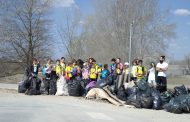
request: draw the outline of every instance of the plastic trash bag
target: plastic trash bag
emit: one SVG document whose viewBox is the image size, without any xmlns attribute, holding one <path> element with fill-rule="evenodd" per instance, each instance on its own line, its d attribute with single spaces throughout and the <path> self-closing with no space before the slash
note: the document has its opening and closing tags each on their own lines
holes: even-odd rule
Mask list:
<svg viewBox="0 0 190 122">
<path fill-rule="evenodd" d="M 39 92 L 41 91 L 33 88 L 28 88 L 30 89 L 26 89 L 28 90 L 24 93 L 27 95 L 40 95 L 41 93 Z"/>
<path fill-rule="evenodd" d="M 128 97 L 126 102 L 128 105 L 132 105 L 136 107 L 137 108 L 142 108 L 141 104 L 141 100 L 140 95 L 139 93 L 135 94 L 132 94 Z"/>
<path fill-rule="evenodd" d="M 98 80 L 96 84 L 97 89 L 98 88 L 102 88 L 106 86 L 107 85 L 109 84 L 105 81 L 107 80 L 102 79 L 100 80 Z"/>
<path fill-rule="evenodd" d="M 55 95 L 57 96 L 61 96 L 65 95 L 65 96 L 69 95 L 68 92 L 68 84 L 66 83 L 66 79 L 62 76 L 61 75 L 60 79 L 57 80 L 57 91 Z"/>
<path fill-rule="evenodd" d="M 185 86 L 183 85 L 181 86 L 177 86 L 174 88 L 175 92 L 175 95 L 178 96 L 184 94 L 188 94 L 188 92 Z"/>
<path fill-rule="evenodd" d="M 45 94 L 46 90 L 44 81 L 41 82 L 40 92 L 41 94 Z"/>
<path fill-rule="evenodd" d="M 18 93 L 25 93 L 27 89 L 26 86 L 26 81 L 23 80 L 19 82 L 18 85 Z"/>
<path fill-rule="evenodd" d="M 87 84 L 85 88 L 87 92 L 91 89 L 96 87 L 96 81 L 91 81 L 91 82 Z"/>
<path fill-rule="evenodd" d="M 168 101 L 172 100 L 170 99 L 174 97 L 174 95 L 172 91 L 166 91 L 160 94 L 160 95 L 162 103 L 162 105 L 164 105 L 168 103 L 170 102 Z"/>
<path fill-rule="evenodd" d="M 190 113 L 190 96 L 188 95 L 181 95 L 179 96 L 178 96 L 174 98 L 171 99 L 169 103 L 164 106 L 164 109 L 166 109 L 166 111 L 173 113 L 179 114 L 184 113 Z"/>
<path fill-rule="evenodd" d="M 139 92 L 139 88 L 137 87 L 130 87 L 132 88 L 127 88 L 126 91 L 126 93 L 128 97 L 132 94 L 137 94 L 135 93 Z"/>
<path fill-rule="evenodd" d="M 56 81 L 55 80 L 51 80 L 50 82 L 49 93 L 51 95 L 55 95 L 57 90 Z"/>
<path fill-rule="evenodd" d="M 71 80 L 68 84 L 68 92 L 70 96 L 82 96 L 83 95 L 83 91 L 84 91 L 82 86 L 80 82 L 81 81 Z"/>
<path fill-rule="evenodd" d="M 158 110 L 162 109 L 162 102 L 161 98 L 160 93 L 158 90 L 154 89 L 152 89 L 151 95 L 153 99 L 153 104 L 152 108 L 156 110 Z"/>
<path fill-rule="evenodd" d="M 151 95 L 146 93 L 145 91 L 145 93 L 141 93 L 140 96 L 140 98 L 141 102 L 140 100 L 141 106 L 142 108 L 151 109 L 153 104 L 153 99 Z"/>
<path fill-rule="evenodd" d="M 137 84 L 138 88 L 143 91 L 144 91 L 149 88 L 149 86 L 146 80 L 146 78 L 142 78 Z"/>
<path fill-rule="evenodd" d="M 123 101 L 126 101 L 127 99 L 127 94 L 125 90 L 124 86 L 121 86 L 119 90 L 117 92 L 117 98 Z"/>
</svg>

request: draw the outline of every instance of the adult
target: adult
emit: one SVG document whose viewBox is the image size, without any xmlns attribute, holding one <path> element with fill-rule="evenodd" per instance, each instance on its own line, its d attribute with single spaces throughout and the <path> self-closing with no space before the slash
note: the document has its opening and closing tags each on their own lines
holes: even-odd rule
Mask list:
<svg viewBox="0 0 190 122">
<path fill-rule="evenodd" d="M 156 69 L 158 73 L 157 78 L 157 87 L 160 92 L 168 91 L 167 90 L 167 74 L 166 73 L 168 69 L 168 63 L 165 62 L 165 56 L 160 56 L 160 62 L 157 64 Z"/>
</svg>

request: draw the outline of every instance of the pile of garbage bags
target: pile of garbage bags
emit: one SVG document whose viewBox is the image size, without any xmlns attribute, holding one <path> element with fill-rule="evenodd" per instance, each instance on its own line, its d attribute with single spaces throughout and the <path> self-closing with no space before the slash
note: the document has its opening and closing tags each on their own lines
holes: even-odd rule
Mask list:
<svg viewBox="0 0 190 122">
<path fill-rule="evenodd" d="M 74 80 L 67 80 L 63 77 L 61 77 L 57 80 L 53 79 L 53 80 L 44 79 L 46 80 L 42 81 L 39 79 L 29 79 L 19 82 L 18 88 L 18 92 L 20 93 L 24 93 L 27 95 L 34 95 L 45 94 L 61 96 L 74 96 L 78 97 L 87 94 L 87 96 L 92 96 L 90 93 L 94 95 L 97 95 L 97 93 L 101 93 L 100 96 L 104 96 L 103 98 L 117 105 L 123 104 L 123 100 L 125 104 L 134 106 L 137 108 L 142 108 L 158 110 L 164 109 L 169 112 L 178 114 L 185 113 L 190 113 L 190 95 L 188 95 L 188 91 L 186 87 L 184 85 L 180 86 L 176 86 L 173 90 L 169 90 L 162 93 L 161 93 L 155 88 L 150 87 L 145 78 L 140 80 L 138 83 L 134 84 L 131 86 L 128 84 L 127 86 L 123 86 L 118 89 L 116 87 L 112 81 L 108 79 L 97 82 L 93 81 L 87 83 L 82 80 L 72 79 Z M 106 92 L 105 90 L 106 87 Z M 89 90 L 89 94 L 88 93 Z"/>
<path fill-rule="evenodd" d="M 127 102 L 126 103 L 129 105 L 133 105 L 137 108 L 142 108 L 159 110 L 164 109 L 169 112 L 174 113 L 180 114 L 181 113 L 190 113 L 190 95 L 188 95 L 188 91 L 185 87 L 184 85 L 175 87 L 174 90 L 174 91 L 169 90 L 165 92 L 161 93 L 156 89 L 154 88 L 149 87 L 148 82 L 147 84 L 146 79 L 142 79 L 141 81 L 136 84 L 138 85 L 128 88 L 125 89 L 124 86 L 120 88 L 117 92 L 117 97 L 122 100 Z"/>
</svg>

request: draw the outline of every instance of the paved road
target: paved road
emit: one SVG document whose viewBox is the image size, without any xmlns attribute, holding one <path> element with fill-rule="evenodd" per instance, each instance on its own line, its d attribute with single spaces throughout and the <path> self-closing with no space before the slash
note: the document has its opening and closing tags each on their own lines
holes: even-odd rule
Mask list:
<svg viewBox="0 0 190 122">
<path fill-rule="evenodd" d="M 22 94 L 12 93 L 4 91 L 0 91 L 0 122 L 120 122 L 124 121 L 129 122 L 158 122 L 162 121 L 169 122 L 189 122 L 190 118 L 190 115 L 186 114 L 177 115 L 173 114 L 163 111 L 159 111 L 142 109 L 138 109 L 122 107 L 117 107 L 112 105 L 108 103 L 98 102 L 89 100 L 85 100 L 81 98 L 66 97 L 48 96 L 26 96 Z"/>
<path fill-rule="evenodd" d="M 62 96 L 42 96 L 44 95 L 38 96 L 27 96 L 23 94 L 19 94 L 15 92 L 15 90 L 11 91 L 9 90 L 5 90 L 5 88 L 11 89 L 17 89 L 17 85 L 4 84 L 0 84 L 0 122 L 120 122 L 124 121 L 129 122 L 161 122 L 159 121 L 168 122 L 189 122 L 190 118 L 190 114 L 183 114 L 179 115 L 166 112 L 162 110 L 161 111 L 142 109 L 138 109 L 123 107 L 117 107 L 112 105 L 108 103 L 94 101 L 90 100 L 86 100 L 82 98 L 78 98 Z"/>
<path fill-rule="evenodd" d="M 10 89 L 17 90 L 18 89 L 18 85 L 16 84 L 12 84 L 0 83 L 0 88 L 3 89 Z"/>
</svg>

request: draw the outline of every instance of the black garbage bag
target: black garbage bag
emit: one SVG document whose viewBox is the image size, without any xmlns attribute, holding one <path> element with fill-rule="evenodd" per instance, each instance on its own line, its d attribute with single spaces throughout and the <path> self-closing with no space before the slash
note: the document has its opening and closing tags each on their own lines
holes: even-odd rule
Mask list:
<svg viewBox="0 0 190 122">
<path fill-rule="evenodd" d="M 139 93 L 135 94 L 132 94 L 128 97 L 126 102 L 128 105 L 132 105 L 136 107 L 137 108 L 142 108 L 141 102 L 141 98 Z"/>
<path fill-rule="evenodd" d="M 132 88 L 127 88 L 126 91 L 127 98 L 128 97 L 133 94 L 135 94 L 139 92 L 139 88 L 137 87 L 130 87 Z"/>
<path fill-rule="evenodd" d="M 179 114 L 184 113 L 190 113 L 190 96 L 188 95 L 181 95 L 179 96 L 178 96 L 174 98 L 172 98 L 168 104 L 164 105 L 164 109 L 166 109 L 166 111 L 173 113 Z"/>
<path fill-rule="evenodd" d="M 147 87 L 147 89 L 143 91 L 141 90 L 137 87 L 131 87 L 133 88 L 129 88 L 126 90 L 127 94 L 127 95 L 131 95 L 127 98 L 127 104 L 132 105 L 133 105 L 137 108 L 146 108 L 148 109 L 152 108 L 153 104 L 153 99 L 151 93 L 152 92 L 150 88 Z"/>
<path fill-rule="evenodd" d="M 51 79 L 49 78 L 45 78 L 41 83 L 40 91 L 42 95 L 43 94 L 49 95 L 50 83 Z"/>
<path fill-rule="evenodd" d="M 24 93 L 27 95 L 40 95 L 40 90 L 34 89 L 35 88 L 30 88 Z"/>
<path fill-rule="evenodd" d="M 31 81 L 30 89 L 33 89 L 40 90 L 41 84 L 41 80 L 38 78 L 32 78 Z"/>
<path fill-rule="evenodd" d="M 182 106 L 180 106 L 182 109 L 184 113 L 190 113 L 190 96 L 188 95 L 182 95 L 177 99 L 180 99 L 181 104 L 180 105 Z"/>
<path fill-rule="evenodd" d="M 182 108 L 181 110 L 179 102 L 175 102 L 175 100 L 176 99 L 172 98 L 169 103 L 163 106 L 165 108 L 163 109 L 167 109 L 165 110 L 172 113 L 181 114 L 182 112 Z"/>
<path fill-rule="evenodd" d="M 162 102 L 161 98 L 160 93 L 159 91 L 153 88 L 152 87 L 151 92 L 152 90 L 151 95 L 153 99 L 153 104 L 152 108 L 156 110 L 158 110 L 162 109 Z"/>
<path fill-rule="evenodd" d="M 140 100 L 141 104 L 141 106 L 142 108 L 151 109 L 153 104 L 153 99 L 151 95 L 146 93 L 146 92 L 142 93 L 141 92 L 140 98 L 141 102 Z"/>
<path fill-rule="evenodd" d="M 70 96 L 82 96 L 84 91 L 84 90 L 80 82 L 81 81 L 71 80 L 68 82 L 68 92 Z"/>
<path fill-rule="evenodd" d="M 102 88 L 108 85 L 107 81 L 103 79 L 102 79 L 98 81 L 97 80 L 96 87 L 98 88 Z"/>
<path fill-rule="evenodd" d="M 170 99 L 174 97 L 174 93 L 171 91 L 166 91 L 160 94 L 160 95 L 162 103 L 162 107 L 163 106 L 168 103 L 170 102 L 168 101 L 172 100 Z"/>
<path fill-rule="evenodd" d="M 26 80 L 23 80 L 19 82 L 18 85 L 18 93 L 25 93 L 27 89 L 26 84 Z"/>
<path fill-rule="evenodd" d="M 57 91 L 56 80 L 51 80 L 50 83 L 49 91 L 49 95 L 55 95 Z"/>
<path fill-rule="evenodd" d="M 177 86 L 174 88 L 175 92 L 175 96 L 178 96 L 184 94 L 188 94 L 188 91 L 184 85 L 180 86 Z"/>
<path fill-rule="evenodd" d="M 117 92 L 117 98 L 123 101 L 127 101 L 127 94 L 125 89 L 124 86 L 121 86 L 119 90 Z"/>
<path fill-rule="evenodd" d="M 148 82 L 147 84 L 147 79 L 146 78 L 142 78 L 137 84 L 138 88 L 143 91 L 147 90 L 149 87 Z"/>
</svg>

